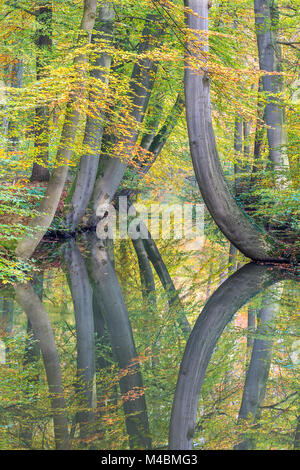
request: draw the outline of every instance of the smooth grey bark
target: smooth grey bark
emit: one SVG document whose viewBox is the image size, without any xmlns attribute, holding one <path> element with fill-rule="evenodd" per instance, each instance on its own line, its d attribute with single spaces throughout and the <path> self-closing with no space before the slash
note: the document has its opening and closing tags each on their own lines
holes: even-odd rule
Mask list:
<svg viewBox="0 0 300 470">
<path fill-rule="evenodd" d="M 261 309 L 258 316 L 258 325 L 255 334 L 257 336 L 254 340 L 251 358 L 245 381 L 241 406 L 238 418 L 238 422 L 247 421 L 254 423 L 260 418 L 260 407 L 262 406 L 265 396 L 268 377 L 271 364 L 273 341 L 269 339 L 271 323 L 277 315 L 280 306 L 278 300 L 272 299 L 272 294 L 268 293 L 264 295 Z M 254 448 L 254 441 L 246 436 L 239 444 L 235 446 L 235 450 L 250 450 Z"/>
<path fill-rule="evenodd" d="M 48 315 L 43 306 L 38 296 L 34 291 L 30 284 L 19 284 L 15 286 L 16 299 L 25 312 L 31 324 L 35 334 L 38 339 L 43 358 L 50 396 L 52 412 L 53 416 L 55 441 L 57 450 L 68 450 L 70 446 L 69 439 L 67 417 L 65 411 L 66 404 L 65 404 L 60 365 L 54 337 L 50 321 Z"/>
<path fill-rule="evenodd" d="M 262 80 L 260 77 L 258 85 L 257 109 L 257 117 L 255 133 L 254 145 L 253 158 L 254 156 L 253 168 L 252 170 L 254 174 L 258 171 L 261 158 L 264 137 L 265 127 L 263 122 L 264 114 L 264 104 L 262 100 L 262 90 L 263 92 L 262 84 Z"/>
<path fill-rule="evenodd" d="M 31 181 L 48 181 L 50 177 L 50 173 L 47 167 L 49 152 L 49 120 L 50 114 L 48 106 L 37 106 L 35 110 L 34 135 L 35 156 L 39 161 L 33 163 L 31 178 Z M 35 44 L 37 49 L 36 56 L 36 76 L 37 82 L 43 78 L 45 65 L 49 62 L 48 56 L 52 47 L 52 3 L 47 0 L 38 0 L 36 9 L 34 10 L 37 26 L 35 34 Z"/>
<path fill-rule="evenodd" d="M 207 367 L 218 340 L 226 326 L 236 312 L 252 298 L 260 292 L 279 280 L 282 274 L 274 269 L 269 269 L 269 265 L 261 265 L 249 263 L 231 276 L 219 287 L 209 299 L 196 322 L 187 343 L 181 364 L 176 387 L 171 416 L 169 439 L 169 450 L 191 450 L 193 445 L 193 436 L 195 431 L 198 402 Z"/>
<path fill-rule="evenodd" d="M 45 194 L 38 209 L 39 215 L 33 218 L 28 225 L 34 232 L 26 236 L 17 243 L 15 252 L 17 257 L 24 260 L 30 258 L 34 251 L 46 232 L 53 219 L 59 203 L 66 179 L 68 171 L 68 166 L 72 151 L 72 146 L 77 130 L 79 119 L 79 111 L 77 110 L 76 103 L 78 96 L 83 90 L 83 83 L 78 84 L 79 90 L 71 92 L 67 106 L 63 128 L 57 153 L 57 166 L 53 169 Z M 96 15 L 97 0 L 85 0 L 84 3 L 83 15 L 80 27 L 80 40 L 85 42 L 90 41 L 90 31 L 93 29 Z M 81 54 L 75 57 L 74 62 L 75 67 L 78 67 L 79 74 L 82 74 L 83 65 L 87 62 L 87 57 Z"/>
<path fill-rule="evenodd" d="M 130 157 L 136 144 L 139 132 L 138 130 L 139 124 L 143 121 L 144 115 L 148 105 L 152 89 L 154 85 L 157 68 L 157 62 L 150 58 L 144 57 L 137 59 L 133 69 L 130 82 L 128 95 L 131 99 L 131 104 L 130 115 L 137 124 L 128 130 L 129 133 L 125 140 L 117 136 L 113 143 L 116 146 L 122 142 L 124 148 L 124 152 Z M 93 196 L 93 210 L 94 214 L 93 218 L 103 216 L 103 211 L 106 212 L 107 206 L 113 199 L 126 170 L 128 163 L 124 158 L 120 159 L 117 155 L 107 159 L 105 167 L 102 173 L 96 181 Z M 151 50 L 158 44 L 164 31 L 163 25 L 157 15 L 153 14 L 149 14 L 146 18 L 146 23 L 142 35 L 143 40 L 141 41 L 139 46 L 138 55 L 142 55 Z"/>
<path fill-rule="evenodd" d="M 97 170 L 99 162 L 99 157 L 103 132 L 104 113 L 98 105 L 95 114 L 95 100 L 98 99 L 102 92 L 100 88 L 89 92 L 89 100 L 93 106 L 92 110 L 93 115 L 87 114 L 83 144 L 89 148 L 89 152 L 81 157 L 74 190 L 70 204 L 70 209 L 66 218 L 66 225 L 73 231 L 80 222 L 88 206 L 93 190 L 97 174 Z M 99 7 L 97 18 L 95 22 L 95 30 L 98 31 L 92 35 L 92 44 L 96 40 L 105 40 L 108 44 L 112 43 L 114 12 L 112 2 L 108 2 L 104 5 Z M 89 75 L 107 85 L 109 79 L 108 75 L 111 65 L 111 56 L 106 52 L 99 50 L 93 62 L 93 67 Z"/>
<path fill-rule="evenodd" d="M 151 441 L 147 413 L 146 402 L 143 389 L 143 382 L 137 358 L 137 354 L 135 346 L 127 309 L 119 283 L 114 269 L 108 255 L 102 242 L 97 240 L 96 236 L 92 236 L 90 240 L 91 244 L 90 249 L 90 256 L 88 262 L 88 269 L 97 302 L 105 316 L 105 319 L 111 342 L 112 350 L 118 362 L 120 369 L 129 371 L 126 375 L 120 379 L 120 388 L 123 399 L 123 405 L 130 448 L 138 449 L 151 448 Z M 131 392 L 141 392 L 135 399 L 130 399 Z"/>
<path fill-rule="evenodd" d="M 283 254 L 281 246 L 277 241 L 271 239 L 262 228 L 257 227 L 247 215 L 237 204 L 230 192 L 225 180 L 218 154 L 212 123 L 210 95 L 210 87 L 209 70 L 205 67 L 194 70 L 190 62 L 197 55 L 201 55 L 202 60 L 208 50 L 208 18 L 209 0 L 185 0 L 185 6 L 192 10 L 195 14 L 186 12 L 186 25 L 196 36 L 198 40 L 189 40 L 186 45 L 190 55 L 186 55 L 185 74 L 184 82 L 185 86 L 185 97 L 187 122 L 191 155 L 198 184 L 204 201 L 215 222 L 230 242 L 234 244 L 244 255 L 254 260 L 282 260 L 289 254 Z M 204 41 L 204 45 L 199 45 L 199 40 Z"/>
<path fill-rule="evenodd" d="M 82 255 L 74 240 L 71 240 L 65 248 L 65 261 L 68 274 L 68 280 L 71 292 L 74 307 L 76 331 L 77 365 L 77 389 L 80 407 L 83 407 L 83 411 L 79 411 L 77 415 L 80 429 L 80 438 L 86 438 L 92 431 L 91 426 L 95 418 L 94 408 L 95 404 L 94 384 L 95 378 L 94 320 L 93 313 L 93 292 L 89 280 L 84 260 Z"/>
<path fill-rule="evenodd" d="M 278 40 L 278 36 L 279 14 L 277 2 L 273 0 L 254 0 L 255 21 L 260 69 L 269 73 L 262 76 L 262 88 L 267 102 L 264 113 L 264 120 L 267 127 L 267 134 L 269 146 L 269 160 L 276 166 L 282 166 L 287 163 L 286 152 L 286 141 L 285 120 L 284 107 L 279 96 L 283 88 L 283 81 L 282 76 L 269 74 L 274 72 L 281 73 L 281 49 Z"/>
</svg>

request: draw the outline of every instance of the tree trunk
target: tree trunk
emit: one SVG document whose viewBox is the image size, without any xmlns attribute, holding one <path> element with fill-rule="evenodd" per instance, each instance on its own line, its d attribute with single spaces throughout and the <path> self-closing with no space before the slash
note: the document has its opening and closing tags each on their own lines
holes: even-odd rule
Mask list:
<svg viewBox="0 0 300 470">
<path fill-rule="evenodd" d="M 262 153 L 265 131 L 265 126 L 263 122 L 264 114 L 264 104 L 262 101 L 262 90 L 263 92 L 262 84 L 262 80 L 260 77 L 258 86 L 257 107 L 257 114 L 255 134 L 254 142 L 253 161 L 253 165 L 251 179 L 251 187 L 255 186 L 256 184 L 255 174 L 261 169 L 262 163 Z"/>
<path fill-rule="evenodd" d="M 205 203 L 214 220 L 226 237 L 232 243 L 245 255 L 254 260 L 282 260 L 289 255 L 284 254 L 280 245 L 274 241 L 261 229 L 255 226 L 249 218 L 236 203 L 227 186 L 223 173 L 218 155 L 212 123 L 210 104 L 210 86 L 209 71 L 205 68 L 194 70 L 190 61 L 191 57 L 187 56 L 185 70 L 185 95 L 187 122 L 191 155 L 198 184 Z M 194 43 L 190 40 L 187 44 L 188 50 L 193 50 L 196 44 L 198 53 L 204 57 L 208 50 L 208 42 L 207 38 L 208 28 L 208 16 L 209 0 L 186 0 L 186 6 L 196 14 L 186 12 L 186 23 L 192 32 L 197 35 L 198 42 Z M 199 47 L 199 39 L 206 42 L 204 46 Z"/>
<path fill-rule="evenodd" d="M 50 173 L 47 167 L 49 152 L 49 119 L 50 115 L 48 106 L 37 106 L 35 110 L 34 135 L 35 139 L 34 143 L 35 149 L 35 159 L 38 160 L 34 162 L 31 177 L 31 181 L 48 181 L 50 177 Z M 38 0 L 38 7 L 35 11 L 35 15 L 37 24 L 37 28 L 35 36 L 35 44 L 37 48 L 36 63 L 36 75 L 37 81 L 41 80 L 45 74 L 44 69 L 49 60 L 47 57 L 51 51 L 52 47 L 52 3 L 48 0 Z"/>
<path fill-rule="evenodd" d="M 131 156 L 139 134 L 138 127 L 142 121 L 149 102 L 150 97 L 154 84 L 157 67 L 157 63 L 150 58 L 143 58 L 137 60 L 133 68 L 128 95 L 131 99 L 131 106 L 130 115 L 136 124 L 129 130 L 129 134 L 125 140 L 120 137 L 114 139 L 113 145 L 117 146 L 121 144 L 125 153 L 128 158 Z M 124 156 L 120 159 L 117 155 L 107 159 L 105 167 L 102 173 L 96 181 L 93 197 L 93 222 L 95 223 L 98 217 L 102 217 L 107 210 L 107 206 L 113 199 L 128 166 L 128 162 Z M 157 15 L 149 14 L 146 19 L 146 24 L 142 33 L 143 40 L 140 43 L 138 54 L 144 54 L 148 51 L 152 50 L 154 46 L 158 44 L 164 30 Z"/>
<path fill-rule="evenodd" d="M 24 260 L 30 258 L 39 243 L 53 220 L 64 186 L 68 171 L 68 165 L 72 152 L 72 145 L 75 137 L 79 119 L 79 112 L 76 107 L 76 102 L 78 98 L 78 94 L 82 92 L 83 83 L 79 83 L 79 90 L 71 92 L 67 108 L 59 146 L 57 153 L 57 167 L 53 169 L 45 195 L 38 209 L 40 213 L 29 224 L 29 228 L 35 232 L 26 236 L 18 242 L 16 249 L 16 256 Z M 93 29 L 96 13 L 97 0 L 85 0 L 84 7 L 83 16 L 80 27 L 82 36 Z M 86 63 L 87 58 L 83 55 L 78 55 L 73 62 L 77 68 L 82 75 L 82 65 Z"/>
<path fill-rule="evenodd" d="M 139 178 L 148 173 L 154 163 L 160 154 L 169 137 L 174 129 L 183 110 L 184 106 L 184 98 L 181 93 L 179 93 L 173 106 L 169 114 L 164 123 L 156 134 L 153 134 L 150 139 L 149 133 L 143 136 L 141 140 L 140 147 L 148 151 L 152 155 L 147 162 L 138 162 L 138 172 L 136 176 Z M 132 189 L 125 189 L 115 196 L 126 196 L 129 198 L 134 191 L 136 196 L 138 194 Z"/>
<path fill-rule="evenodd" d="M 84 139 L 83 144 L 89 148 L 89 152 L 81 157 L 74 191 L 71 202 L 71 207 L 67 215 L 66 220 L 67 226 L 73 231 L 80 222 L 88 206 L 93 190 L 96 178 L 102 139 L 104 115 L 98 105 L 95 117 L 95 111 L 93 106 L 93 116 L 88 114 L 86 121 Z M 95 25 L 96 32 L 92 37 L 92 42 L 99 39 L 105 40 L 109 45 L 112 41 L 114 12 L 112 4 L 108 1 L 107 4 L 99 8 L 98 16 Z M 108 82 L 108 74 L 111 64 L 111 57 L 108 53 L 99 51 L 93 63 L 95 67 L 90 73 L 92 77 L 107 85 Z M 102 92 L 100 86 L 97 91 L 93 90 L 89 95 L 89 101 L 93 104 Z"/>
<path fill-rule="evenodd" d="M 267 102 L 265 109 L 264 118 L 267 129 L 267 134 L 269 146 L 269 160 L 277 167 L 281 168 L 287 163 L 286 148 L 286 137 L 284 108 L 279 95 L 282 91 L 283 87 L 283 81 L 282 76 L 266 74 L 262 76 L 262 86 Z M 254 0 L 255 19 L 259 60 L 260 70 L 272 73 L 281 72 L 281 50 L 278 41 L 278 34 L 279 14 L 277 2 L 273 0 Z"/>
</svg>

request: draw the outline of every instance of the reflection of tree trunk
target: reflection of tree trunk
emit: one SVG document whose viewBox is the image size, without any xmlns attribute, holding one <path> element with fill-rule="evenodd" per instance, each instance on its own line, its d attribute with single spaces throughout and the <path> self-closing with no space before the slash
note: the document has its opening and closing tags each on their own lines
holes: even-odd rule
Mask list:
<svg viewBox="0 0 300 470">
<path fill-rule="evenodd" d="M 86 438 L 92 431 L 91 426 L 95 417 L 93 410 L 95 403 L 94 391 L 95 367 L 93 304 L 93 293 L 89 281 L 84 260 L 73 239 L 66 248 L 65 255 L 66 267 L 68 271 L 68 279 L 74 306 L 76 328 L 77 350 L 77 379 L 78 377 L 77 389 L 79 397 L 79 407 L 84 409 L 78 412 L 78 420 L 80 428 L 80 438 Z"/>
<path fill-rule="evenodd" d="M 107 330 L 105 322 L 105 317 L 103 312 L 98 304 L 95 292 L 93 292 L 93 313 L 95 333 L 95 341 L 96 349 L 97 353 L 95 359 L 95 366 L 97 371 L 107 368 L 110 363 L 106 358 L 107 355 L 110 348 L 110 344 Z M 102 353 L 99 349 L 104 347 L 105 351 L 105 357 Z"/>
<path fill-rule="evenodd" d="M 270 333 L 269 325 L 276 315 L 279 308 L 279 302 L 269 297 L 270 293 L 264 294 L 263 306 L 258 315 L 258 325 L 255 333 L 261 338 L 255 338 L 253 344 L 251 359 L 246 376 L 241 406 L 239 413 L 238 422 L 249 420 L 252 424 L 256 422 L 260 414 L 260 409 L 264 400 L 271 362 L 273 341 L 269 339 L 264 339 L 263 336 L 267 338 Z M 254 448 L 254 441 L 250 438 L 245 437 L 235 448 L 238 450 L 250 450 Z"/>
<path fill-rule="evenodd" d="M 247 349 L 249 349 L 253 347 L 253 335 L 255 331 L 256 321 L 256 309 L 249 307 L 248 310 L 248 318 L 247 331 L 248 329 L 247 338 Z"/>
<path fill-rule="evenodd" d="M 31 324 L 35 334 L 38 339 L 43 358 L 51 401 L 54 425 L 54 431 L 56 448 L 61 450 L 69 448 L 69 442 L 67 418 L 65 411 L 65 401 L 63 395 L 63 390 L 60 365 L 54 337 L 52 329 L 48 315 L 43 306 L 39 298 L 30 284 L 20 284 L 15 286 L 16 298 L 18 302 L 25 312 Z"/>
<path fill-rule="evenodd" d="M 179 295 L 171 278 L 167 268 L 162 258 L 155 242 L 148 231 L 148 238 L 142 240 L 147 254 L 168 296 L 169 307 L 175 309 L 178 322 L 182 328 L 184 334 L 188 334 L 190 331 L 190 326 L 187 319 L 185 315 L 184 308 L 180 299 Z"/>
<path fill-rule="evenodd" d="M 170 427 L 169 449 L 187 450 L 192 448 L 196 419 L 198 400 L 207 367 L 217 342 L 225 327 L 235 313 L 254 296 L 276 281 L 278 274 L 266 266 L 249 263 L 235 273 L 220 286 L 209 299 L 196 322 L 187 343 L 180 369 L 173 404 Z"/>
<path fill-rule="evenodd" d="M 94 237 L 91 247 L 91 255 L 89 261 L 89 274 L 92 281 L 97 302 L 105 316 L 107 326 L 111 341 L 113 352 L 119 364 L 120 369 L 126 373 L 120 380 L 120 388 L 123 399 L 123 403 L 126 420 L 126 426 L 129 438 L 131 448 L 151 448 L 151 443 L 142 378 L 139 365 L 136 360 L 137 356 L 127 310 L 116 274 L 103 244 Z"/>
<path fill-rule="evenodd" d="M 25 347 L 23 363 L 25 367 L 31 364 L 37 364 L 39 360 L 40 356 L 40 348 L 38 343 L 38 339 L 36 336 L 30 320 L 28 318 L 27 323 L 27 337 Z M 31 449 L 33 442 L 33 431 L 32 424 L 29 419 L 21 423 L 20 430 L 20 440 L 27 448 Z M 32 395 L 32 387 L 35 387 L 38 383 L 39 379 L 39 375 L 30 373 L 30 376 L 28 377 L 28 381 L 25 385 L 24 393 L 26 393 L 31 399 L 31 404 L 34 405 L 35 399 Z M 43 272 L 42 272 L 35 276 L 32 283 L 32 287 L 39 298 L 42 302 L 43 288 Z"/>
<path fill-rule="evenodd" d="M 135 240 L 131 239 L 137 256 L 139 266 L 141 285 L 143 299 L 148 303 L 151 310 L 156 309 L 155 284 L 153 273 L 143 241 L 140 238 Z"/>
</svg>

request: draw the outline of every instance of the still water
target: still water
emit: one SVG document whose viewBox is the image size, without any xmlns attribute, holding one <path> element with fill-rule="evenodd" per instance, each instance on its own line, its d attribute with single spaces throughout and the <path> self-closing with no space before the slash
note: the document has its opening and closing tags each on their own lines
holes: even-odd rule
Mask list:
<svg viewBox="0 0 300 470">
<path fill-rule="evenodd" d="M 114 260 L 111 250 L 99 247 L 94 239 L 85 244 L 72 241 L 48 246 L 37 257 L 31 283 L 4 287 L 0 291 L 0 449 L 185 449 L 292 449 L 300 447 L 300 412 L 299 379 L 300 345 L 299 316 L 299 273 L 295 267 L 247 264 L 212 287 L 204 300 L 204 285 L 193 286 L 193 293 L 180 292 L 180 299 L 161 287 L 155 277 L 156 291 L 141 286 L 137 263 L 129 270 L 133 249 L 123 244 Z"/>
</svg>

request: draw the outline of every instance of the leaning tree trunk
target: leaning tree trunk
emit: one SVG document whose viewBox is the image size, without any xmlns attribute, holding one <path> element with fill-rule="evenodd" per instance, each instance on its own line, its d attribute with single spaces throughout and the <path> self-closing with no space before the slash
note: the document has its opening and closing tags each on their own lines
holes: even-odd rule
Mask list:
<svg viewBox="0 0 300 470">
<path fill-rule="evenodd" d="M 29 224 L 29 228 L 35 233 L 26 236 L 17 243 L 16 252 L 17 257 L 24 259 L 30 258 L 35 249 L 45 234 L 53 219 L 58 206 L 65 183 L 68 171 L 68 166 L 72 151 L 72 146 L 77 130 L 80 115 L 76 106 L 76 102 L 83 90 L 83 84 L 81 79 L 79 79 L 78 89 L 71 91 L 67 108 L 59 146 L 57 152 L 57 157 L 56 168 L 53 169 L 45 195 L 38 209 L 39 213 Z M 83 17 L 80 26 L 81 32 L 80 36 L 83 41 L 87 41 L 86 35 L 90 38 L 90 31 L 93 29 L 96 15 L 97 0 L 85 0 L 84 5 Z M 80 54 L 74 59 L 74 64 L 78 69 L 79 77 L 82 73 L 82 69 L 87 60 L 85 55 Z"/>
<path fill-rule="evenodd" d="M 103 126 L 104 114 L 96 103 L 96 116 L 95 109 L 91 109 L 93 114 L 88 114 L 85 127 L 84 142 L 84 146 L 89 148 L 89 152 L 81 157 L 73 195 L 70 205 L 71 206 L 66 218 L 67 226 L 74 231 L 84 215 L 90 201 L 96 179 L 103 132 Z M 99 8 L 98 16 L 95 25 L 96 32 L 92 37 L 92 43 L 96 40 L 105 40 L 109 45 L 112 41 L 114 12 L 111 2 L 107 2 L 107 4 Z M 91 76 L 103 84 L 108 84 L 108 74 L 111 64 L 111 56 L 106 52 L 99 51 L 93 63 L 94 68 L 90 71 Z M 94 106 L 95 100 L 98 100 L 103 93 L 100 86 L 98 90 L 93 90 L 89 95 L 89 100 Z"/>
<path fill-rule="evenodd" d="M 128 134 L 125 139 L 121 136 L 114 139 L 113 146 L 122 146 L 125 157 L 119 158 L 116 156 L 107 159 L 106 163 L 101 175 L 96 180 L 93 196 L 93 221 L 95 222 L 98 217 L 102 217 L 107 210 L 107 206 L 113 199 L 128 165 L 128 159 L 132 155 L 139 133 L 138 129 L 139 125 L 143 120 L 154 84 L 157 68 L 157 62 L 151 58 L 144 57 L 136 61 L 132 72 L 128 95 L 131 100 L 131 105 L 130 116 L 132 119 L 132 128 L 128 130 Z M 158 16 L 150 13 L 146 18 L 146 24 L 142 33 L 142 40 L 139 47 L 138 55 L 142 55 L 152 50 L 159 43 L 164 30 Z"/>
<path fill-rule="evenodd" d="M 151 168 L 159 156 L 163 148 L 174 129 L 182 113 L 184 106 L 184 100 L 183 93 L 178 93 L 174 104 L 163 124 L 156 133 L 148 134 L 144 134 L 141 139 L 140 148 L 149 152 L 149 159 L 144 162 L 137 162 L 138 170 L 134 177 L 139 179 L 143 177 Z M 119 196 L 126 196 L 129 198 L 134 191 L 136 197 L 138 192 L 130 188 L 123 190 L 116 194 L 116 198 Z M 160 105 L 154 110 L 158 113 L 159 106 Z"/>
<path fill-rule="evenodd" d="M 263 230 L 255 225 L 247 215 L 237 204 L 230 192 L 225 180 L 218 155 L 212 123 L 210 95 L 210 85 L 209 70 L 207 66 L 208 42 L 208 11 L 210 2 L 206 0 L 186 0 L 186 6 L 195 13 L 186 12 L 186 24 L 196 39 L 187 41 L 187 49 L 190 54 L 186 56 L 185 75 L 185 91 L 186 113 L 189 138 L 191 155 L 197 180 L 204 202 L 217 225 L 228 239 L 232 243 L 245 255 L 254 260 L 285 260 L 290 253 L 284 253 L 282 244 L 270 238 Z M 204 62 L 204 66 L 197 65 L 197 59 L 200 54 Z"/>
</svg>

